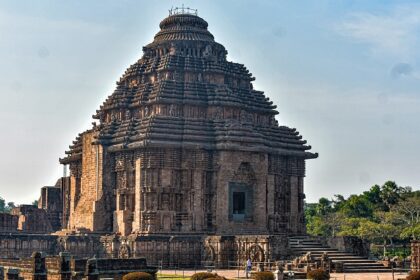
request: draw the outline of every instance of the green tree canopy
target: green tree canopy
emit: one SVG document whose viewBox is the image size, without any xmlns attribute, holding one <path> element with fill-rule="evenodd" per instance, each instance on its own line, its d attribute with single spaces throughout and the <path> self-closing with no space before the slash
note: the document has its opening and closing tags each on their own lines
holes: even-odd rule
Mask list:
<svg viewBox="0 0 420 280">
<path fill-rule="evenodd" d="M 382 186 L 375 184 L 361 194 L 350 195 L 347 199 L 340 195 L 336 195 L 330 200 L 324 197 L 320 198 L 318 202 L 306 205 L 305 210 L 305 215 L 307 226 L 307 230 L 308 234 L 323 236 L 347 235 L 358 236 L 369 240 L 376 243 L 389 244 L 398 240 L 402 242 L 407 239 L 416 239 L 420 238 L 420 191 L 412 191 L 412 187 L 400 187 L 393 181 L 387 181 Z"/>
</svg>

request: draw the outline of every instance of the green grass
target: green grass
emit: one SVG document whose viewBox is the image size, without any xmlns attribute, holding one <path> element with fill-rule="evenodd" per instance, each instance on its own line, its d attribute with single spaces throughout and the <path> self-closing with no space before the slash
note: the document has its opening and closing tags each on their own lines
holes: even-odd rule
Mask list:
<svg viewBox="0 0 420 280">
<path fill-rule="evenodd" d="M 188 276 L 183 277 L 182 274 L 159 274 L 158 272 L 157 277 L 157 279 L 160 280 L 183 280 L 190 279 L 190 277 Z"/>
</svg>

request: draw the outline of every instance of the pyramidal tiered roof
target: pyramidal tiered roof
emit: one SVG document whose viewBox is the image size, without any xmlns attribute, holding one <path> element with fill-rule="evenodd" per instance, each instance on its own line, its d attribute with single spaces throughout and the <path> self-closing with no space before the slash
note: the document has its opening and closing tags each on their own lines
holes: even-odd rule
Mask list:
<svg viewBox="0 0 420 280">
<path fill-rule="evenodd" d="M 117 83 L 117 88 L 107 99 L 93 117 L 100 122 L 87 132 L 96 132 L 95 142 L 107 147 L 109 152 L 149 147 L 186 147 L 213 149 L 231 149 L 265 151 L 272 153 L 307 158 L 315 158 L 318 154 L 307 152 L 310 148 L 295 129 L 279 126 L 274 117 L 278 113 L 274 104 L 260 91 L 254 90 L 252 85 L 253 77 L 244 65 L 231 62 L 226 60 L 227 51 L 222 45 L 214 41 L 214 37 L 207 29 L 208 25 L 206 21 L 194 14 L 174 14 L 164 19 L 160 24 L 160 31 L 154 36 L 154 41 L 143 48 L 144 55 L 134 64 L 129 67 Z M 65 164 L 80 159 L 82 150 L 81 133 L 69 150 L 66 158 L 59 160 Z"/>
</svg>

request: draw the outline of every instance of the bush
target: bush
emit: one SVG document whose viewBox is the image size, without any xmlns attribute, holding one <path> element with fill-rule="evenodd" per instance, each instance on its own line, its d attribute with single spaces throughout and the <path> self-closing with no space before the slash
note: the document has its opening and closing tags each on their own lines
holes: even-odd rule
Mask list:
<svg viewBox="0 0 420 280">
<path fill-rule="evenodd" d="M 144 272 L 132 272 L 123 276 L 122 280 L 154 280 L 154 278 L 151 274 Z"/>
<path fill-rule="evenodd" d="M 268 271 L 263 271 L 265 272 L 257 272 L 253 274 L 254 279 L 257 280 L 274 280 L 274 275 L 273 273 Z"/>
<path fill-rule="evenodd" d="M 407 276 L 406 280 L 420 280 L 420 271 L 416 271 L 418 272 L 413 272 L 408 276 Z"/>
<path fill-rule="evenodd" d="M 199 272 L 201 273 L 196 273 L 191 276 L 190 280 L 202 280 L 210 278 L 216 278 L 220 279 L 218 275 L 216 274 L 211 273 L 207 272 Z"/>
<path fill-rule="evenodd" d="M 330 279 L 330 276 L 328 272 L 322 269 L 314 269 L 316 270 L 312 270 L 307 273 L 307 277 L 308 279 L 321 280 L 326 280 Z"/>
</svg>

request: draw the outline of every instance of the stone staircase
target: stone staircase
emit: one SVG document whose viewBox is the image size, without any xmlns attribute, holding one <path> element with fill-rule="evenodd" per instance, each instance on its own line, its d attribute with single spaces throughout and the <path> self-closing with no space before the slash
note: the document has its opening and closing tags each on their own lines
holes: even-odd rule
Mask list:
<svg viewBox="0 0 420 280">
<path fill-rule="evenodd" d="M 392 270 L 373 260 L 353 254 L 340 251 L 334 248 L 324 246 L 316 240 L 308 236 L 296 236 L 292 237 L 289 237 L 289 247 L 294 256 L 301 256 L 306 254 L 307 252 L 311 252 L 311 255 L 315 260 L 320 259 L 321 255 L 325 252 L 327 252 L 329 257 L 332 262 L 343 262 L 343 268 L 345 273 L 366 273 L 373 272 L 371 273 L 387 272 L 391 272 Z"/>
</svg>

